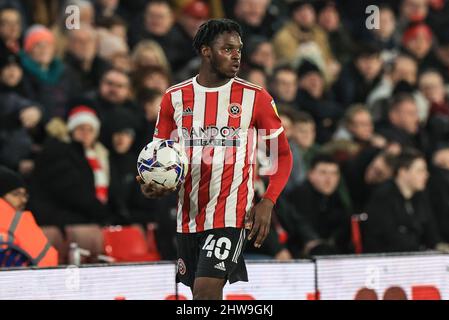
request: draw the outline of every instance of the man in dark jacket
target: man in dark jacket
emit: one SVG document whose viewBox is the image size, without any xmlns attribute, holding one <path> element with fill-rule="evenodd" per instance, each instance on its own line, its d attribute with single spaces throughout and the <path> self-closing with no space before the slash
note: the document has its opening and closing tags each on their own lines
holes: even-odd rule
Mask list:
<svg viewBox="0 0 449 320">
<path fill-rule="evenodd" d="M 311 162 L 308 178 L 304 183 L 289 194 L 289 200 L 295 207 L 294 217 L 282 217 L 283 221 L 298 221 L 290 226 L 284 225 L 290 236 L 289 242 L 290 248 L 294 256 L 306 256 L 322 254 L 348 253 L 350 250 L 350 218 L 344 207 L 337 191 L 337 189 L 340 179 L 340 170 L 338 164 L 331 156 L 323 154 L 317 154 Z"/>
<path fill-rule="evenodd" d="M 440 243 L 440 235 L 436 227 L 430 203 L 425 192 L 426 183 L 428 176 L 427 166 L 424 157 L 419 151 L 412 149 L 406 149 L 397 157 L 394 172 L 394 178 L 375 190 L 366 208 L 368 219 L 362 225 L 362 239 L 364 247 L 364 252 L 405 252 L 447 247 L 447 245 L 436 245 Z"/>
</svg>

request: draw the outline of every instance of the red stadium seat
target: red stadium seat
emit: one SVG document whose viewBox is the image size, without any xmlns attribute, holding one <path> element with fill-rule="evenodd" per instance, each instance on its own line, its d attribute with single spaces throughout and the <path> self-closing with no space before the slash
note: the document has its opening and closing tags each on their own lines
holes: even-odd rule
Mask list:
<svg viewBox="0 0 449 320">
<path fill-rule="evenodd" d="M 158 252 L 154 250 L 150 251 L 144 235 L 139 227 L 133 226 L 114 226 L 110 227 L 103 228 L 104 246 L 104 250 L 107 256 L 113 257 L 118 262 L 139 262 L 158 261 L 160 260 L 160 256 Z"/>
</svg>

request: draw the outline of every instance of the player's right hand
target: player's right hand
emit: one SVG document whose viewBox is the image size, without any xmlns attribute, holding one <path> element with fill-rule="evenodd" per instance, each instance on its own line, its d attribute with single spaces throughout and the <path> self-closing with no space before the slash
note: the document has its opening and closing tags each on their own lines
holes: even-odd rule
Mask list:
<svg viewBox="0 0 449 320">
<path fill-rule="evenodd" d="M 176 188 L 165 188 L 153 182 L 149 183 L 145 183 L 141 177 L 140 176 L 136 176 L 136 181 L 140 184 L 141 190 L 145 197 L 150 198 L 157 198 L 165 196 L 172 192 L 176 191 Z"/>
</svg>

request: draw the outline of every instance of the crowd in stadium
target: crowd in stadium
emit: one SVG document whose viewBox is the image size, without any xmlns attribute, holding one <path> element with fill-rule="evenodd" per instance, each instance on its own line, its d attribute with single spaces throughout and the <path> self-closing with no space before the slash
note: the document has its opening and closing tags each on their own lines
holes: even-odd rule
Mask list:
<svg viewBox="0 0 449 320">
<path fill-rule="evenodd" d="M 5 208 L 2 201 L 15 204 L 14 211 L 28 209 L 52 245 L 59 253 L 59 264 L 67 263 L 68 243 L 75 242 L 91 252 L 90 263 L 104 251 L 102 227 L 114 225 L 136 225 L 145 233 L 156 225 L 155 237 L 161 259 L 175 260 L 176 194 L 160 199 L 145 199 L 135 178 L 137 154 L 152 138 L 161 98 L 168 87 L 197 74 L 199 60 L 192 46 L 192 40 L 199 26 L 209 18 L 232 18 L 242 26 L 244 44 L 240 77 L 263 87 L 274 97 L 294 158 L 292 175 L 272 215 L 271 232 L 261 249 L 247 245 L 247 257 L 284 260 L 322 255 L 361 253 L 406 252 L 429 250 L 449 251 L 449 0 L 356 1 L 332 0 L 135 0 L 74 0 L 64 1 L 0 0 L 0 191 L 0 209 Z M 66 7 L 76 5 L 80 13 L 80 28 L 68 29 Z M 266 183 L 266 176 L 256 178 L 256 194 L 262 196 Z M 378 5 L 378 23 L 364 10 L 371 4 Z"/>
</svg>

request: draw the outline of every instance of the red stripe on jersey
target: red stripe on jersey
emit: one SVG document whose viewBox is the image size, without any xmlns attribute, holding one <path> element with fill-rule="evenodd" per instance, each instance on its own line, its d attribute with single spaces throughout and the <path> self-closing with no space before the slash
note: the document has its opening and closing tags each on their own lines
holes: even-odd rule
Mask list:
<svg viewBox="0 0 449 320">
<path fill-rule="evenodd" d="M 210 198 L 209 191 L 210 183 L 212 172 L 212 161 L 214 153 L 214 146 L 204 146 L 202 152 L 202 159 L 200 173 L 201 171 L 201 176 L 199 184 L 198 197 L 198 214 L 196 217 L 196 231 L 199 232 L 204 231 L 204 226 L 206 214 L 206 208 Z M 205 98 L 204 119 L 204 128 L 216 124 L 218 107 L 218 92 L 206 92 Z"/>
<path fill-rule="evenodd" d="M 183 233 L 189 233 L 189 226 L 190 218 L 189 214 L 190 208 L 190 194 L 192 190 L 191 164 L 192 160 L 192 147 L 188 147 L 186 150 L 187 157 L 189 158 L 189 168 L 184 185 L 184 195 L 182 211 L 182 227 Z M 182 88 L 182 93 L 183 107 L 187 106 L 187 104 L 191 105 L 192 111 L 194 107 L 193 100 L 194 102 L 194 92 L 193 83 L 188 86 Z M 182 126 L 189 129 L 192 127 L 193 117 L 191 116 L 182 117 Z"/>
<path fill-rule="evenodd" d="M 234 175 L 234 170 L 236 157 L 237 147 L 226 147 L 222 177 L 221 182 L 220 194 L 218 197 L 215 212 L 213 226 L 215 228 L 221 228 L 225 227 L 225 219 L 226 199 L 228 198 Z M 243 97 L 243 87 L 235 83 L 232 83 L 231 92 L 230 103 L 237 103 L 241 105 Z M 233 127 L 237 128 L 240 127 L 240 117 L 236 118 L 228 116 L 228 127 Z"/>
</svg>

